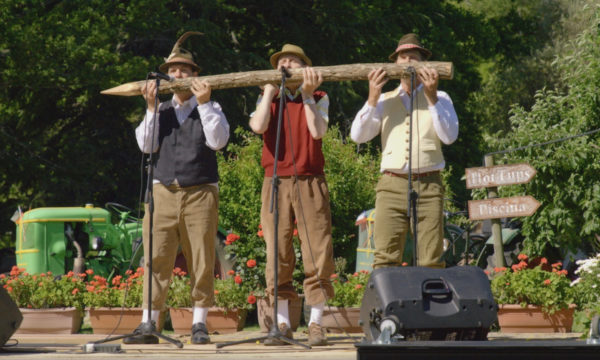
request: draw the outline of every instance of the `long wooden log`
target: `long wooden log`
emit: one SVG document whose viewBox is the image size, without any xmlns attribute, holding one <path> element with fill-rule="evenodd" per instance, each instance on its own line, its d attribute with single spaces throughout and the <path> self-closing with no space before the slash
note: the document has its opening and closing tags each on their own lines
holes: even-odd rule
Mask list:
<svg viewBox="0 0 600 360">
<path fill-rule="evenodd" d="M 407 69 L 410 65 L 416 69 L 423 66 L 429 66 L 437 69 L 441 79 L 453 79 L 453 66 L 451 62 L 420 62 L 408 64 L 378 63 L 370 63 L 315 67 L 314 70 L 322 72 L 324 81 L 343 81 L 366 80 L 370 71 L 382 67 L 390 79 L 397 79 L 411 75 Z M 277 70 L 262 70 L 203 76 L 197 78 L 208 81 L 212 89 L 221 89 L 264 85 L 269 83 L 279 84 L 281 80 L 281 72 Z M 147 82 L 143 80 L 124 84 L 100 92 L 107 95 L 132 96 L 141 94 L 141 87 Z M 189 89 L 193 78 L 185 78 L 168 82 L 162 81 L 159 88 L 159 93 L 171 93 L 176 91 Z M 294 84 L 302 83 L 302 69 L 290 69 L 291 77 L 286 80 L 287 83 Z"/>
</svg>

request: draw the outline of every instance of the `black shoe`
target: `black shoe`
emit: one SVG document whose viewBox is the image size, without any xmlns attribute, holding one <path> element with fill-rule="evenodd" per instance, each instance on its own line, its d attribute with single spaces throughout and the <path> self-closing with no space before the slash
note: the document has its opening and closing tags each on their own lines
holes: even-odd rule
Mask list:
<svg viewBox="0 0 600 360">
<path fill-rule="evenodd" d="M 195 323 L 192 328 L 191 343 L 194 344 L 209 344 L 210 342 L 210 338 L 208 334 L 208 331 L 204 323 Z"/>
<path fill-rule="evenodd" d="M 157 336 L 153 335 L 143 335 L 143 327 L 150 326 L 146 323 L 141 323 L 133 332 L 133 336 L 123 338 L 122 342 L 125 344 L 158 344 L 159 340 Z"/>
</svg>

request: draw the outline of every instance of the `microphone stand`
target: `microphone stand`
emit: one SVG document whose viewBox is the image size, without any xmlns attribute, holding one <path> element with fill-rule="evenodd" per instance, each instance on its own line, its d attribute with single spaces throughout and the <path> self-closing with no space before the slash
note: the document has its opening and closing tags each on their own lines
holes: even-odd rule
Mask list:
<svg viewBox="0 0 600 360">
<path fill-rule="evenodd" d="M 279 91 L 280 99 L 276 137 L 276 141 L 274 157 L 274 167 L 273 172 L 270 210 L 273 214 L 274 220 L 274 253 L 275 253 L 273 265 L 274 281 L 274 288 L 273 323 L 269 332 L 266 336 L 259 337 L 225 343 L 220 343 L 215 346 L 221 348 L 230 345 L 260 341 L 267 339 L 276 339 L 287 343 L 301 346 L 307 349 L 311 349 L 311 347 L 292 339 L 286 337 L 280 330 L 277 323 L 278 301 L 278 227 L 279 217 L 278 200 L 279 178 L 277 174 L 277 169 L 279 154 L 280 135 L 284 108 L 285 108 L 285 84 L 286 78 L 291 76 L 283 66 L 281 69 L 282 75 L 281 82 L 281 86 Z"/>
<path fill-rule="evenodd" d="M 152 274 L 153 252 L 153 215 L 154 211 L 153 188 L 153 153 L 157 116 L 159 104 L 158 94 L 160 83 L 160 77 L 155 77 L 156 85 L 155 110 L 153 115 L 152 140 L 151 149 L 148 161 L 150 165 L 148 169 L 147 184 L 147 192 L 146 197 L 148 201 L 149 217 L 149 233 L 147 254 L 148 256 L 148 282 L 147 286 L 148 310 L 148 320 L 141 323 L 140 329 L 141 333 L 131 333 L 107 338 L 93 342 L 91 344 L 99 344 L 107 342 L 140 335 L 154 335 L 175 345 L 179 348 L 183 348 L 183 344 L 179 340 L 173 339 L 156 330 L 156 325 L 155 321 L 151 320 L 152 308 Z"/>
<path fill-rule="evenodd" d="M 417 246 L 418 242 L 418 229 L 417 206 L 418 193 L 414 189 L 412 183 L 412 156 L 413 148 L 412 150 L 413 127 L 413 106 L 415 94 L 414 93 L 415 85 L 414 87 L 415 79 L 415 71 L 414 67 L 410 66 L 406 70 L 411 73 L 410 90 L 410 98 L 409 111 L 410 115 L 409 120 L 409 145 L 408 178 L 408 197 L 407 216 L 412 227 L 413 251 L 413 266 L 418 266 L 418 250 Z"/>
</svg>

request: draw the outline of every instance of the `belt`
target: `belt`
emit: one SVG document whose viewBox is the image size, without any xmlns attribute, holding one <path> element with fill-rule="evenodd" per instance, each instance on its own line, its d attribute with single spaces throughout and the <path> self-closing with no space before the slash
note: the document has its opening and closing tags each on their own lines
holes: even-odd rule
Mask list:
<svg viewBox="0 0 600 360">
<path fill-rule="evenodd" d="M 439 174 L 440 172 L 438 169 L 437 171 L 433 171 L 421 173 L 414 173 L 412 174 L 412 178 L 413 180 Z M 406 179 L 408 179 L 408 174 L 400 174 L 391 172 L 386 170 L 386 171 L 382 172 L 386 175 L 394 177 L 400 177 Z"/>
</svg>

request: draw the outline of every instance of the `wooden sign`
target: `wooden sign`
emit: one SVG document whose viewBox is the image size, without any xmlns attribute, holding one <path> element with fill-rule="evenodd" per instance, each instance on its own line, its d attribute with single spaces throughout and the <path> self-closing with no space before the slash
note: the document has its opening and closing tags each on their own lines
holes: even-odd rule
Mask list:
<svg viewBox="0 0 600 360">
<path fill-rule="evenodd" d="M 440 79 L 453 79 L 453 66 L 451 62 L 416 62 L 403 64 L 385 63 L 364 63 L 329 66 L 313 67 L 314 71 L 320 71 L 323 76 L 323 81 L 340 81 L 367 80 L 369 72 L 382 67 L 386 72 L 389 79 L 399 79 L 410 75 L 408 67 L 418 68 L 426 66 L 435 68 L 438 72 Z M 259 86 L 267 84 L 280 84 L 282 73 L 278 70 L 260 70 L 216 75 L 202 76 L 197 78 L 207 81 L 213 89 L 221 89 L 254 86 Z M 132 96 L 141 94 L 140 88 L 147 82 L 143 80 L 124 84 L 100 92 L 107 95 Z M 161 81 L 158 93 L 168 93 L 176 91 L 189 89 L 193 78 L 185 78 L 172 81 Z M 300 84 L 303 80 L 302 69 L 289 69 L 291 76 L 286 81 L 291 84 Z"/>
<path fill-rule="evenodd" d="M 537 210 L 540 204 L 536 199 L 531 196 L 514 196 L 516 197 L 502 198 L 497 198 L 482 200 L 468 200 L 469 220 L 479 220 L 500 218 L 524 216 L 530 216 Z"/>
<path fill-rule="evenodd" d="M 505 165 L 500 165 L 489 167 L 485 167 L 469 168 L 465 169 L 466 179 L 466 185 L 467 189 L 508 185 L 528 183 L 536 175 L 536 170 L 528 164 L 524 163 L 519 164 Z"/>
</svg>

